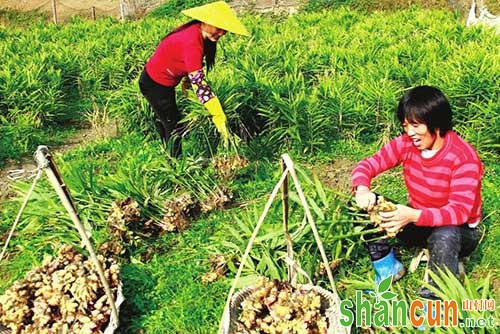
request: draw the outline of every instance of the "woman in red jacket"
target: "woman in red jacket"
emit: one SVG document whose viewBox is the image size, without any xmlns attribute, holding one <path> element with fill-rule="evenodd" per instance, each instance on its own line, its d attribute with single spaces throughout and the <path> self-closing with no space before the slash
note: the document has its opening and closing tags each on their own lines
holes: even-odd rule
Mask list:
<svg viewBox="0 0 500 334">
<path fill-rule="evenodd" d="M 447 268 L 458 275 L 459 257 L 468 256 L 477 246 L 479 239 L 479 232 L 476 228 L 481 219 L 482 200 L 481 195 L 481 181 L 483 174 L 483 166 L 478 155 L 472 146 L 459 137 L 452 129 L 452 114 L 450 105 L 443 93 L 437 88 L 426 86 L 419 86 L 408 91 L 399 102 L 397 116 L 403 127 L 405 133 L 392 140 L 372 156 L 358 163 L 352 173 L 352 183 L 357 204 L 370 211 L 376 203 L 376 196 L 370 189 L 371 180 L 381 173 L 402 163 L 404 180 L 408 193 L 409 206 L 397 204 L 396 210 L 389 212 L 380 212 L 381 228 L 390 233 L 398 233 L 396 237 L 409 246 L 420 246 L 428 248 L 430 253 L 429 266 L 434 272 Z M 399 279 L 404 273 L 404 267 L 395 257 L 391 247 L 384 238 L 366 245 L 373 264 L 378 282 L 392 274 L 394 279 Z M 435 297 L 429 289 L 421 288 L 418 293 L 423 297 L 430 298 Z"/>
<path fill-rule="evenodd" d="M 178 124 L 181 118 L 181 114 L 177 107 L 175 93 L 175 88 L 185 76 L 189 80 L 199 100 L 207 109 L 211 115 L 214 123 L 223 140 L 227 141 L 228 135 L 226 124 L 226 118 L 219 100 L 206 81 L 203 69 L 203 58 L 206 62 L 207 70 L 211 69 L 214 65 L 217 42 L 227 31 L 242 35 L 249 36 L 248 32 L 228 5 L 223 0 L 212 3 L 182 11 L 182 13 L 194 19 L 176 28 L 161 41 L 153 54 L 147 62 L 139 80 L 140 89 L 157 116 L 157 127 L 162 140 L 166 145 L 172 137 L 173 141 L 170 151 L 172 156 L 177 157 L 181 154 L 180 129 Z"/>
</svg>

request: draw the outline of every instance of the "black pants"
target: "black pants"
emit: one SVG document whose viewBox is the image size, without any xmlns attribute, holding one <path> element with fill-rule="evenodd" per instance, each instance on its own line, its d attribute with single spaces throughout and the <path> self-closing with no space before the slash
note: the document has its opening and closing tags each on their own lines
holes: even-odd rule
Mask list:
<svg viewBox="0 0 500 334">
<path fill-rule="evenodd" d="M 180 110 L 178 110 L 176 102 L 175 87 L 169 87 L 161 85 L 152 80 L 144 68 L 139 81 L 140 90 L 155 113 L 156 117 L 156 126 L 160 136 L 165 145 L 170 146 L 170 152 L 173 157 L 178 157 L 181 153 L 181 142 L 182 128 L 178 124 L 181 118 Z"/>
<path fill-rule="evenodd" d="M 458 275 L 458 268 L 459 258 L 470 255 L 477 246 L 480 238 L 480 234 L 479 230 L 475 228 L 471 228 L 466 224 L 459 226 L 425 227 L 420 227 L 413 224 L 408 224 L 397 236 L 402 244 L 410 247 L 415 246 L 428 248 L 430 257 L 429 262 L 429 267 L 433 272 L 437 272 L 436 268 L 443 270 L 447 268 L 454 273 Z M 366 243 L 366 248 L 372 260 L 377 260 L 383 257 L 389 253 L 391 247 L 386 239 L 380 239 L 375 241 Z"/>
</svg>

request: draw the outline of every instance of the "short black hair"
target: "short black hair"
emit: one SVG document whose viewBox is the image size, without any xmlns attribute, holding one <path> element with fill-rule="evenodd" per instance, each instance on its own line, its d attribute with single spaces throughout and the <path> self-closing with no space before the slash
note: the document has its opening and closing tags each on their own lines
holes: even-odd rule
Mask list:
<svg viewBox="0 0 500 334">
<path fill-rule="evenodd" d="M 410 122 L 415 122 L 425 124 L 431 133 L 435 133 L 438 129 L 441 137 L 443 137 L 447 131 L 452 129 L 452 113 L 450 104 L 444 94 L 437 88 L 423 85 L 415 87 L 405 93 L 399 102 L 397 110 L 397 116 L 402 125 L 406 119 Z"/>
</svg>

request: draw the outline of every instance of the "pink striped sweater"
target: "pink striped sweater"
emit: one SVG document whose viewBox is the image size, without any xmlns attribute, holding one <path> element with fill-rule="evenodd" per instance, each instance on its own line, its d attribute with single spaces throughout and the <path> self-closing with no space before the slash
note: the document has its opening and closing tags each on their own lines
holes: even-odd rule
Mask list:
<svg viewBox="0 0 500 334">
<path fill-rule="evenodd" d="M 482 208 L 481 187 L 481 181 L 484 171 L 483 166 L 478 155 L 472 146 L 459 137 L 454 131 L 448 131 L 444 139 L 444 146 L 431 158 L 423 158 L 420 150 L 414 147 L 410 138 L 405 134 L 393 139 L 372 156 L 361 161 L 357 164 L 352 173 L 352 184 L 354 189 L 360 185 L 370 187 L 371 180 L 381 173 L 400 164 L 403 164 L 403 172 L 409 198 L 409 205 L 414 208 L 423 210 L 415 226 L 439 226 L 468 224 L 474 227 L 480 221 Z"/>
</svg>

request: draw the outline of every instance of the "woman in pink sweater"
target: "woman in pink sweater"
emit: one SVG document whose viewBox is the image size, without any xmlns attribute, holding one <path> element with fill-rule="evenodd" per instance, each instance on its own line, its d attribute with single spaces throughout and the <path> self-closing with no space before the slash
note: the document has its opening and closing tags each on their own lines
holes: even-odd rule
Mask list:
<svg viewBox="0 0 500 334">
<path fill-rule="evenodd" d="M 399 204 L 396 210 L 378 214 L 382 220 L 381 228 L 388 232 L 397 233 L 397 238 L 409 246 L 419 246 L 428 248 L 430 253 L 429 266 L 431 270 L 448 268 L 457 275 L 459 258 L 468 255 L 476 248 L 480 236 L 476 228 L 481 219 L 481 181 L 483 174 L 483 166 L 474 148 L 452 131 L 452 114 L 450 105 L 443 93 L 437 88 L 426 86 L 419 86 L 408 91 L 399 102 L 397 116 L 403 127 L 405 133 L 393 139 L 372 156 L 359 162 L 352 172 L 352 183 L 357 204 L 369 212 L 376 203 L 376 196 L 370 189 L 371 180 L 382 172 L 402 164 L 405 184 L 408 192 L 408 206 Z M 366 245 L 375 269 L 377 283 L 392 274 L 394 279 L 399 279 L 404 273 L 404 266 L 395 258 L 392 248 L 384 238 Z M 418 293 L 425 298 L 436 298 L 429 289 L 421 288 Z"/>
</svg>

